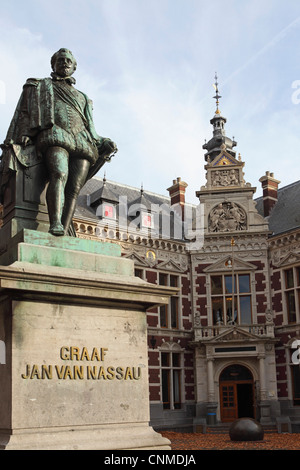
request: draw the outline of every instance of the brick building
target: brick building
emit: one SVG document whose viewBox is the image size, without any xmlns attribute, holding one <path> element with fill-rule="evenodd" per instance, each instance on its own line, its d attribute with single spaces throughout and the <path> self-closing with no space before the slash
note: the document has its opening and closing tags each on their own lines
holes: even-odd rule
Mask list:
<svg viewBox="0 0 300 470">
<path fill-rule="evenodd" d="M 278 190 L 279 183 L 269 171 L 260 180 L 263 191 L 263 197 L 254 199 L 256 188 L 244 180 L 244 162 L 234 149 L 237 143 L 225 135 L 226 120 L 219 111 L 217 90 L 217 109 L 212 119 L 213 137 L 204 145 L 205 155 L 206 184 L 197 191 L 198 205 L 185 202 L 186 183 L 177 178 L 168 189 L 168 197 L 122 184 L 95 178 L 87 182 L 80 195 L 74 220 L 77 236 L 120 244 L 123 256 L 134 261 L 136 275 L 151 283 L 174 286 L 178 289 L 167 307 L 159 307 L 148 312 L 149 386 L 151 409 L 151 424 L 158 429 L 202 429 L 204 424 L 226 423 L 243 416 L 252 417 L 267 425 L 277 425 L 279 430 L 300 431 L 300 380 L 298 346 L 300 338 L 300 181 Z"/>
</svg>

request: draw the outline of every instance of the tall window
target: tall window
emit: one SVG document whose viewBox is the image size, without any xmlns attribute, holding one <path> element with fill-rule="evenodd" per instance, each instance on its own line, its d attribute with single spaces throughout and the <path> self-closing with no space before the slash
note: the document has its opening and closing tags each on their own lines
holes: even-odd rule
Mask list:
<svg viewBox="0 0 300 470">
<path fill-rule="evenodd" d="M 300 349 L 296 350 L 293 348 L 290 352 L 290 366 L 291 372 L 292 386 L 292 390 L 293 404 L 296 406 L 300 406 L 300 366 L 299 361 L 300 357 Z M 295 353 L 295 358 L 294 356 Z"/>
<path fill-rule="evenodd" d="M 106 202 L 102 204 L 102 216 L 104 219 L 108 219 L 115 220 L 116 218 L 116 209 L 115 205 L 108 202 Z"/>
<path fill-rule="evenodd" d="M 140 278 L 143 279 L 144 279 L 144 274 L 143 269 L 137 268 L 135 268 L 134 271 L 135 276 Z"/>
<path fill-rule="evenodd" d="M 163 409 L 181 409 L 181 377 L 182 373 L 181 366 L 181 353 L 165 352 L 161 352 L 161 381 L 162 393 Z"/>
<path fill-rule="evenodd" d="M 291 366 L 292 376 L 293 398 L 293 404 L 297 406 L 300 406 L 300 369 L 298 364 L 296 365 Z"/>
<path fill-rule="evenodd" d="M 294 323 L 300 318 L 299 311 L 300 282 L 300 267 L 294 267 L 288 269 L 284 271 L 285 290 L 285 298 L 287 314 L 287 319 L 288 323 Z"/>
<path fill-rule="evenodd" d="M 221 275 L 211 276 L 211 297 L 213 321 L 213 325 L 228 325 L 236 323 L 243 324 L 252 324 L 252 318 L 251 294 L 250 281 L 250 274 L 235 274 L 234 276 L 230 275 Z"/>
<path fill-rule="evenodd" d="M 152 214 L 147 212 L 141 212 L 141 224 L 143 228 L 153 228 L 154 226 L 154 222 Z"/>
<path fill-rule="evenodd" d="M 179 328 L 179 292 L 170 298 L 169 304 L 160 307 L 160 326 L 163 328 L 170 328 L 175 329 Z M 159 273 L 159 284 L 164 286 L 179 287 L 179 276 L 163 273 Z"/>
</svg>

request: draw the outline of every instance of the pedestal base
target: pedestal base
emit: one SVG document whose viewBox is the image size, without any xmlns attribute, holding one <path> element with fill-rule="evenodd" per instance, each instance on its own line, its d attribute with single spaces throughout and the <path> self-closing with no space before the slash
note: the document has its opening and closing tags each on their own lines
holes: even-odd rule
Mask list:
<svg viewBox="0 0 300 470">
<path fill-rule="evenodd" d="M 122 424 L 88 428 L 81 427 L 66 430 L 58 428 L 49 430 L 41 428 L 38 432 L 30 430 L 17 431 L 11 435 L 0 433 L 0 449 L 5 450 L 170 450 L 170 441 L 159 434 L 150 427 L 147 423 L 137 425 L 133 424 L 127 425 Z"/>
<path fill-rule="evenodd" d="M 105 256 L 94 251 L 91 272 L 80 269 L 81 265 L 87 268 L 87 256 L 80 241 L 73 244 L 75 268 L 57 266 L 58 257 L 52 256 L 53 250 L 62 255 L 59 259 L 69 266 L 72 258 L 70 252 L 62 253 L 62 241 L 51 240 L 51 247 L 40 246 L 36 241 L 31 247 L 28 236 L 13 252 L 13 264 L 0 267 L 0 339 L 5 345 L 5 361 L 0 366 L 0 449 L 36 450 L 106 449 L 116 450 L 133 449 L 168 449 L 170 443 L 149 426 L 149 393 L 146 309 L 167 303 L 171 291 L 147 283 L 132 275 L 133 270 L 128 261 L 116 256 Z M 30 262 L 30 251 L 36 263 Z"/>
</svg>

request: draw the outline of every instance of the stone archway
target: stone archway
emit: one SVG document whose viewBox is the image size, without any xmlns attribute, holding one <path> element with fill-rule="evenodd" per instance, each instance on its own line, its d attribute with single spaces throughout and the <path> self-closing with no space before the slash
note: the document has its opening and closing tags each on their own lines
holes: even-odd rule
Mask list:
<svg viewBox="0 0 300 470">
<path fill-rule="evenodd" d="M 219 381 L 220 389 L 220 414 L 222 422 L 230 422 L 242 417 L 255 418 L 255 408 L 254 385 L 254 381 L 252 373 L 248 367 L 240 364 L 233 364 L 224 368 L 220 375 Z"/>
</svg>

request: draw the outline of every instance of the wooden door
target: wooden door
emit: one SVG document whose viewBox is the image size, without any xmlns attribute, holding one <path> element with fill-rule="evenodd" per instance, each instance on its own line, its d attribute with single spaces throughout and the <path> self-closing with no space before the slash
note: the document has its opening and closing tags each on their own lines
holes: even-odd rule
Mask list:
<svg viewBox="0 0 300 470">
<path fill-rule="evenodd" d="M 231 383 L 222 384 L 220 389 L 221 419 L 222 422 L 229 422 L 233 421 L 238 418 L 238 412 L 237 391 L 236 384 L 233 382 Z"/>
</svg>

